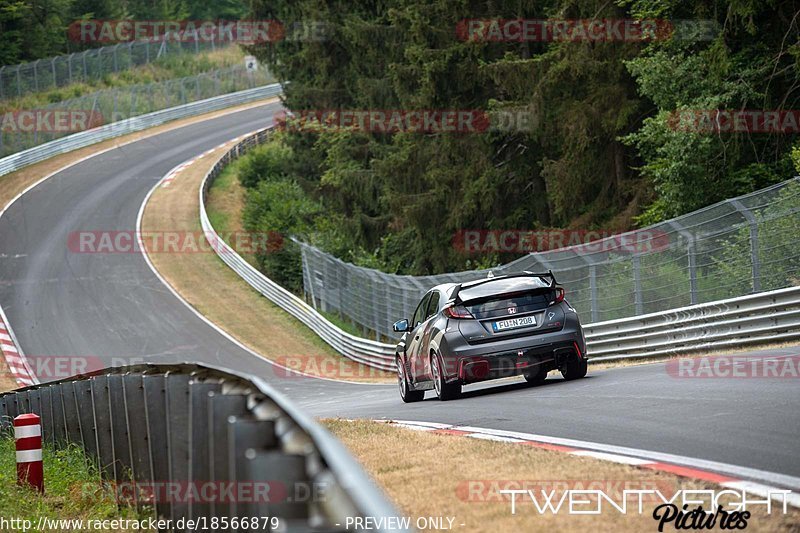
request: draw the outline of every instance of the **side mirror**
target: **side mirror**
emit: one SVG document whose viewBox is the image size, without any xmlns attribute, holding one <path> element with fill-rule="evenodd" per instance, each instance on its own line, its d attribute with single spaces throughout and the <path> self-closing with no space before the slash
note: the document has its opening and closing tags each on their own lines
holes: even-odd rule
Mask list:
<svg viewBox="0 0 800 533">
<path fill-rule="evenodd" d="M 410 329 L 408 319 L 401 319 L 393 324 L 393 331 L 395 332 L 399 332 L 401 333 L 406 332 Z"/>
</svg>

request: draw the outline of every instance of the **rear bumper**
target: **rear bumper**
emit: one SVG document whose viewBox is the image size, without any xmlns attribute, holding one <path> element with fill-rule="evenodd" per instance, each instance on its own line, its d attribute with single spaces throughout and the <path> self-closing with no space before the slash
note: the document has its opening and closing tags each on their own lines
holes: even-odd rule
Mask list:
<svg viewBox="0 0 800 533">
<path fill-rule="evenodd" d="M 444 361 L 446 381 L 451 382 L 471 383 L 514 376 L 536 371 L 547 371 L 561 367 L 569 357 L 585 357 L 586 352 L 582 333 L 579 327 L 569 331 L 562 331 L 541 336 L 523 338 L 478 346 L 464 344 L 454 349 L 441 351 Z"/>
</svg>

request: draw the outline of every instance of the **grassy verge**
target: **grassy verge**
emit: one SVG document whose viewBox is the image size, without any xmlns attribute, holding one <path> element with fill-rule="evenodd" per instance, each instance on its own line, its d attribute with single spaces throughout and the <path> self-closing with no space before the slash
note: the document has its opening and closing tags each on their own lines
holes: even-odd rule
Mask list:
<svg viewBox="0 0 800 533">
<path fill-rule="evenodd" d="M 347 421 L 335 419 L 322 421 L 344 443 L 395 503 L 401 514 L 414 518 L 448 516 L 454 518 L 452 530 L 465 532 L 538 531 L 582 532 L 589 531 L 657 531 L 658 522 L 651 517 L 656 502 L 644 502 L 642 515 L 638 513 L 637 504 L 631 501 L 625 515 L 605 504 L 600 515 L 569 515 L 565 506 L 556 514 L 548 512 L 540 515 L 531 502 L 517 495 L 516 515 L 511 513 L 509 496 L 496 492 L 502 488 L 554 491 L 558 502 L 565 488 L 602 490 L 613 497 L 615 490 L 660 490 L 668 499 L 679 489 L 720 489 L 713 485 L 668 474 L 621 464 L 520 445 L 415 431 L 370 421 Z M 747 531 L 795 531 L 800 519 L 800 512 L 792 508 L 786 516 L 775 510 L 769 515 L 756 505 L 747 524 Z M 666 525 L 665 530 L 674 530 L 673 525 Z"/>
<path fill-rule="evenodd" d="M 320 377 L 371 382 L 394 382 L 394 374 L 368 368 L 347 359 L 337 353 L 308 328 L 263 297 L 239 277 L 213 253 L 154 253 L 149 255 L 155 267 L 177 292 L 201 313 L 252 350 L 273 361 Z M 207 171 L 227 148 L 221 148 L 199 159 L 180 173 L 167 188 L 157 187 L 146 207 L 142 223 L 142 232 L 156 231 L 199 232 L 199 203 L 197 191 Z M 219 232 L 240 230 L 236 209 L 241 209 L 242 197 L 232 173 L 226 173 L 213 189 L 209 201 L 212 221 Z"/>
<path fill-rule="evenodd" d="M 107 75 L 100 78 L 49 89 L 41 92 L 28 92 L 19 97 L 0 100 L 0 113 L 18 109 L 34 109 L 55 103 L 79 97 L 105 89 L 120 88 L 128 86 L 156 82 L 190 76 L 242 63 L 245 55 L 237 45 L 198 54 L 186 53 L 166 56 L 151 63 Z"/>
<path fill-rule="evenodd" d="M 0 392 L 3 392 L 15 389 L 19 386 L 11 373 L 4 358 L 0 354 Z"/>
<path fill-rule="evenodd" d="M 128 506 L 118 506 L 112 496 L 100 490 L 99 474 L 94 467 L 87 464 L 83 451 L 79 447 L 73 446 L 63 450 L 54 451 L 46 447 L 43 452 L 45 494 L 40 497 L 34 490 L 16 486 L 16 475 L 14 441 L 9 438 L 0 438 L 0 517 L 7 519 L 15 519 L 30 520 L 35 526 L 42 517 L 57 520 L 106 520 L 121 519 L 140 520 L 150 517 L 138 513 L 136 509 Z M 48 530 L 71 530 L 75 528 L 54 526 Z M 13 530 L 0 527 L 0 530 Z"/>
<path fill-rule="evenodd" d="M 239 162 L 232 162 L 213 183 L 208 195 L 207 210 L 210 222 L 219 233 L 245 232 L 242 221 L 242 216 L 246 199 L 246 191 L 238 179 Z M 352 323 L 333 313 L 320 311 L 325 318 L 346 332 L 358 336 L 363 336 L 363 331 Z M 255 257 L 251 254 L 245 254 L 241 255 L 253 266 L 258 267 Z"/>
</svg>

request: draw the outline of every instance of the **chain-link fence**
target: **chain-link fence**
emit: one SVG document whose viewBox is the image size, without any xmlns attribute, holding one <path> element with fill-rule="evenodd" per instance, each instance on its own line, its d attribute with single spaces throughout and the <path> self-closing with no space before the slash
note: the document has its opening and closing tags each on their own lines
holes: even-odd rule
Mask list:
<svg viewBox="0 0 800 533">
<path fill-rule="evenodd" d="M 595 322 L 633 316 L 781 288 L 800 285 L 800 248 L 796 245 L 800 234 L 800 181 L 799 177 L 766 189 L 720 203 L 648 228 L 582 245 L 526 255 L 508 264 L 491 270 L 496 274 L 552 270 L 567 292 L 567 299 L 578 311 L 585 322 Z M 301 244 L 305 297 L 320 310 L 355 324 L 376 338 L 395 338 L 390 325 L 396 320 L 410 317 L 423 294 L 434 285 L 486 277 L 489 271 L 472 271 L 421 277 L 392 275 L 346 263 L 309 245 Z"/>
<path fill-rule="evenodd" d="M 105 124 L 132 117 L 220 95 L 273 83 L 275 78 L 263 67 L 250 72 L 243 64 L 183 78 L 103 90 L 77 98 L 54 103 L 45 107 L 40 111 L 84 111 L 94 117 L 100 117 Z M 0 157 L 24 150 L 72 133 L 68 131 L 44 131 L 34 127 L 32 131 L 0 131 Z"/>
<path fill-rule="evenodd" d="M 42 59 L 33 62 L 15 65 L 0 66 L 0 100 L 20 97 L 29 92 L 37 92 L 78 82 L 100 79 L 106 75 L 126 70 L 135 66 L 147 64 L 165 56 L 183 53 L 198 53 L 202 51 L 214 50 L 221 45 L 211 40 L 198 39 L 179 41 L 166 39 L 159 41 L 136 41 L 86 50 L 82 52 Z M 226 42 L 222 46 L 231 44 Z"/>
</svg>

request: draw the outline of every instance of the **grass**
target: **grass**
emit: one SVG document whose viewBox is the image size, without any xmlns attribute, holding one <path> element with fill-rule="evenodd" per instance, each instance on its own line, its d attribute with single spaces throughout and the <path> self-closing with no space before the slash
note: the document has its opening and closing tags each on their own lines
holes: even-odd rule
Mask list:
<svg viewBox="0 0 800 533">
<path fill-rule="evenodd" d="M 320 377 L 369 382 L 394 382 L 396 378 L 393 373 L 378 371 L 344 358 L 299 321 L 276 306 L 251 287 L 226 265 L 213 253 L 154 253 L 149 256 L 155 267 L 177 292 L 196 309 L 250 349 L 270 360 Z M 156 188 L 145 209 L 142 225 L 142 232 L 155 231 L 200 232 L 198 190 L 207 171 L 224 152 L 225 147 L 204 156 L 178 174 L 167 188 Z M 243 193 L 232 170 L 223 174 L 221 180 L 212 187 L 208 200 L 211 220 L 218 232 L 236 231 L 241 229 L 239 212 L 242 208 Z"/>
<path fill-rule="evenodd" d="M 630 490 L 659 489 L 668 499 L 678 489 L 721 489 L 713 485 L 661 472 L 521 445 L 409 430 L 385 423 L 329 419 L 322 422 L 343 442 L 394 502 L 402 515 L 413 517 L 454 517 L 453 530 L 468 532 L 537 531 L 583 532 L 588 531 L 657 531 L 658 523 L 651 517 L 655 502 L 645 502 L 643 515 L 633 511 L 623 515 L 607 506 L 598 515 L 569 515 L 564 508 L 557 514 L 538 514 L 530 500 L 524 501 L 518 496 L 516 515 L 511 514 L 509 497 L 497 492 L 498 488 L 525 488 L 550 490 L 568 485 L 572 488 L 601 488 L 613 496 L 611 490 L 624 482 Z M 797 531 L 800 513 L 791 507 L 787 516 L 775 511 L 769 516 L 762 509 L 753 507 L 753 515 L 747 525 L 747 531 Z M 670 524 L 664 530 L 674 530 Z"/>
<path fill-rule="evenodd" d="M 32 489 L 17 486 L 14 446 L 14 440 L 3 436 L 0 440 L 0 516 L 9 519 L 15 518 L 31 521 L 35 526 L 41 517 L 64 520 L 75 519 L 92 520 L 121 519 L 141 520 L 148 518 L 150 514 L 141 514 L 133 507 L 119 506 L 112 495 L 100 489 L 100 477 L 96 468 L 87 462 L 82 449 L 73 445 L 65 449 L 55 451 L 47 445 L 43 451 L 45 493 L 42 497 Z M 0 526 L 0 531 L 13 530 Z M 53 528 L 52 530 L 67 528 Z"/>
<path fill-rule="evenodd" d="M 235 161 L 226 167 L 213 183 L 209 191 L 207 203 L 207 212 L 211 223 L 218 233 L 223 234 L 234 232 L 245 231 L 242 220 L 246 199 L 246 190 L 241 184 L 238 178 L 239 161 Z M 334 313 L 319 310 L 321 314 L 332 323 L 344 331 L 353 335 L 364 336 L 364 331 L 356 325 Z M 253 254 L 243 253 L 242 257 L 255 267 L 259 267 Z"/>
<path fill-rule="evenodd" d="M 0 113 L 20 109 L 34 109 L 93 93 L 105 89 L 120 88 L 128 86 L 156 82 L 190 76 L 238 64 L 243 62 L 244 54 L 238 46 L 231 46 L 222 49 L 198 54 L 188 53 L 169 55 L 150 63 L 107 75 L 100 78 L 71 84 L 38 92 L 26 92 L 20 97 L 0 100 Z"/>
</svg>

